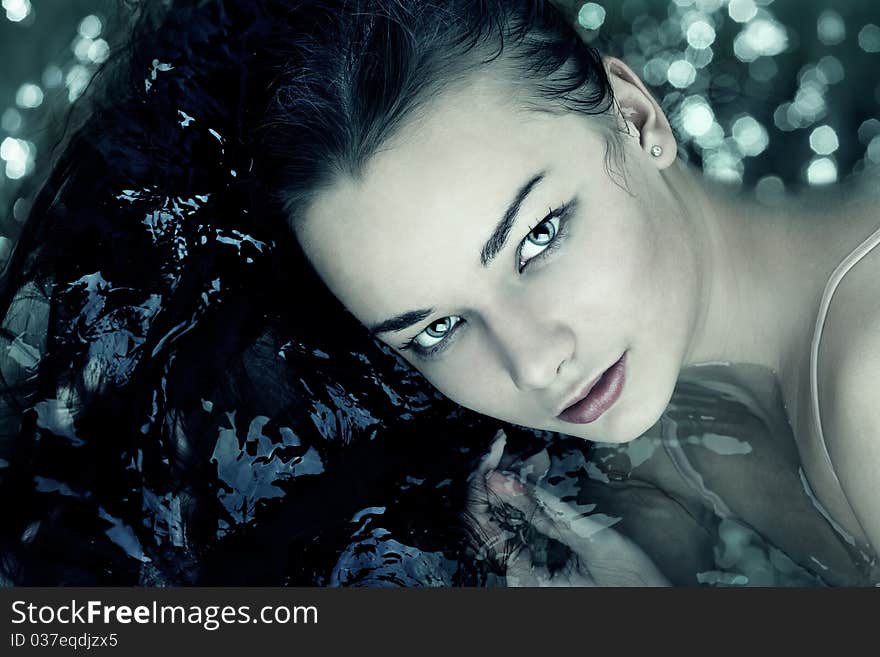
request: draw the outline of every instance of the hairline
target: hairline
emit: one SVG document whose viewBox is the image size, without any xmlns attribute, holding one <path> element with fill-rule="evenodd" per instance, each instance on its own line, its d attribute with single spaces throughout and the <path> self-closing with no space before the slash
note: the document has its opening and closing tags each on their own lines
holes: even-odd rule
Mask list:
<svg viewBox="0 0 880 657">
<path fill-rule="evenodd" d="M 610 174 L 610 160 L 615 159 L 618 165 L 622 165 L 623 146 L 621 130 L 609 111 L 587 113 L 565 106 L 561 100 L 541 95 L 537 87 L 538 81 L 528 78 L 521 82 L 513 79 L 514 67 L 505 75 L 489 76 L 482 68 L 503 65 L 510 55 L 487 62 L 478 62 L 460 69 L 452 79 L 435 81 L 413 101 L 411 105 L 382 142 L 369 153 L 362 153 L 356 158 L 335 158 L 328 166 L 329 173 L 316 183 L 309 192 L 297 198 L 298 203 L 287 203 L 287 221 L 295 235 L 299 237 L 318 198 L 336 188 L 342 180 L 357 182 L 363 181 L 369 164 L 380 153 L 394 148 L 411 128 L 428 119 L 435 108 L 433 103 L 443 96 L 465 91 L 487 80 L 510 88 L 511 94 L 501 94 L 504 103 L 508 104 L 516 111 L 549 114 L 559 116 L 570 112 L 582 114 L 585 120 L 596 119 L 589 124 L 605 138 L 606 148 L 604 156 L 606 168 Z M 613 110 L 615 106 L 613 102 L 609 109 Z"/>
</svg>

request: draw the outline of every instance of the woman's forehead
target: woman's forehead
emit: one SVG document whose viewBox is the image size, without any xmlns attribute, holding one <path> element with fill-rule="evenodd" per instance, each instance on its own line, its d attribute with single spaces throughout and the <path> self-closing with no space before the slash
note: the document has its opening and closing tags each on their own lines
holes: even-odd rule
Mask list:
<svg viewBox="0 0 880 657">
<path fill-rule="evenodd" d="M 561 202 L 560 195 L 573 175 L 571 158 L 577 156 L 570 132 L 573 122 L 569 116 L 515 110 L 510 103 L 487 93 L 449 94 L 432 110 L 401 130 L 391 144 L 371 158 L 360 177 L 343 177 L 313 202 L 298 233 L 304 249 L 329 288 L 364 324 L 413 304 L 442 304 L 462 291 L 481 272 L 480 251 L 516 195 L 526 183 L 540 176 L 540 182 L 522 202 L 520 210 L 533 223 L 535 218 L 546 214 L 548 204 Z"/>
<path fill-rule="evenodd" d="M 590 118 L 571 113 L 555 115 L 518 108 L 502 96 L 496 84 L 490 87 L 472 86 L 460 91 L 443 93 L 427 112 L 402 127 L 386 145 L 371 156 L 357 175 L 341 174 L 330 187 L 315 196 L 297 230 L 308 242 L 319 242 L 324 234 L 344 232 L 355 234 L 379 228 L 364 219 L 369 214 L 393 218 L 402 214 L 406 219 L 405 227 L 395 229 L 436 228 L 438 219 L 451 220 L 450 208 L 455 208 L 455 214 L 483 215 L 499 205 L 530 174 L 547 168 L 550 163 L 579 158 L 585 145 L 583 139 L 594 139 L 597 148 L 602 137 L 585 127 Z M 416 222 L 415 211 L 422 217 L 433 220 Z M 324 230 L 328 223 L 332 225 L 332 231 Z"/>
</svg>

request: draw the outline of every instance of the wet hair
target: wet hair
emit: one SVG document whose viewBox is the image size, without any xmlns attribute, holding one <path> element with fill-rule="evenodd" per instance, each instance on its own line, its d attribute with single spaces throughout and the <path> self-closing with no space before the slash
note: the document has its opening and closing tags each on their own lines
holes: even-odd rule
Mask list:
<svg viewBox="0 0 880 657">
<path fill-rule="evenodd" d="M 570 110 L 595 117 L 592 123 L 606 139 L 605 168 L 614 160 L 620 165 L 623 153 L 619 122 L 614 109 L 614 96 L 598 51 L 584 42 L 568 18 L 550 2 L 533 0 L 325 0 L 294 4 L 288 19 L 298 27 L 283 36 L 279 50 L 283 66 L 274 80 L 269 106 L 256 131 L 261 139 L 261 176 L 269 182 L 288 219 L 295 227 L 317 195 L 342 174 L 358 178 L 371 157 L 398 134 L 406 124 L 430 108 L 431 102 L 440 94 L 488 76 L 507 86 L 519 109 L 557 113 Z"/>
<path fill-rule="evenodd" d="M 128 38 L 99 72 L 69 115 L 68 128 L 46 169 L 0 286 L 2 405 L 0 578 L 17 584 L 444 584 L 484 582 L 486 564 L 473 564 L 474 536 L 463 520 L 469 475 L 501 423 L 468 412 L 443 398 L 401 359 L 372 339 L 323 287 L 303 256 L 289 226 L 290 215 L 336 172 L 359 166 L 432 95 L 496 55 L 532 74 L 534 90 L 566 107 L 598 113 L 609 108 L 610 90 L 595 54 L 546 2 L 410 1 L 179 0 L 173 3 L 133 3 Z M 514 453 L 543 449 L 550 435 L 507 426 Z"/>
</svg>

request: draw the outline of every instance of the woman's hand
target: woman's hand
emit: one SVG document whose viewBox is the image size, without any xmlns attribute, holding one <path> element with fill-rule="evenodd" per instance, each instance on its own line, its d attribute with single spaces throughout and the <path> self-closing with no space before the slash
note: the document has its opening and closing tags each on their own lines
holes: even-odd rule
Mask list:
<svg viewBox="0 0 880 657">
<path fill-rule="evenodd" d="M 544 450 L 522 463 L 520 475 L 496 470 L 503 452 L 506 437 L 500 432 L 489 452 L 472 476 L 469 515 L 475 531 L 481 538 L 485 550 L 503 566 L 509 586 L 668 586 L 669 582 L 640 547 L 618 532 L 590 518 L 536 484 L 549 468 L 549 457 Z M 569 547 L 573 554 L 562 568 L 552 573 L 546 566 L 535 566 L 531 549 L 523 537 L 527 526 Z"/>
</svg>

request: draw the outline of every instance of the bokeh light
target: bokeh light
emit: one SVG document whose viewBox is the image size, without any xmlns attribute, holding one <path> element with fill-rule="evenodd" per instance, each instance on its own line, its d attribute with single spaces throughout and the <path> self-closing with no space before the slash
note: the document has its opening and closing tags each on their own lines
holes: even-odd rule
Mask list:
<svg viewBox="0 0 880 657">
<path fill-rule="evenodd" d="M 88 51 L 93 42 L 92 39 L 84 37 L 78 35 L 74 40 L 71 47 L 77 59 L 83 62 L 88 62 Z"/>
<path fill-rule="evenodd" d="M 31 14 L 32 8 L 30 0 L 2 0 L 2 6 L 6 12 L 6 18 L 12 22 L 21 22 Z"/>
<path fill-rule="evenodd" d="M 880 164 L 880 134 L 870 141 L 866 149 L 866 156 L 869 161 L 876 164 Z"/>
<path fill-rule="evenodd" d="M 744 166 L 739 152 L 732 140 L 725 139 L 718 147 L 707 152 L 704 158 L 704 172 L 710 178 L 731 184 L 741 183 L 744 170 Z"/>
<path fill-rule="evenodd" d="M 761 82 L 766 82 L 772 80 L 777 74 L 779 70 L 775 59 L 771 57 L 762 56 L 749 63 L 749 74 L 751 78 Z"/>
<path fill-rule="evenodd" d="M 865 52 L 872 53 L 880 52 L 880 27 L 870 22 L 862 28 L 858 35 L 858 42 L 860 46 Z"/>
<path fill-rule="evenodd" d="M 857 131 L 858 140 L 863 144 L 869 144 L 875 137 L 880 136 L 880 120 L 873 117 L 862 122 Z"/>
<path fill-rule="evenodd" d="M 755 194 L 757 199 L 762 203 L 769 206 L 778 206 L 784 201 L 786 193 L 785 183 L 779 176 L 773 175 L 765 175 L 755 184 Z"/>
<path fill-rule="evenodd" d="M 91 14 L 83 18 L 78 27 L 78 32 L 83 38 L 92 39 L 96 39 L 101 33 L 103 26 L 101 19 L 98 16 Z"/>
<path fill-rule="evenodd" d="M 738 59 L 745 62 L 751 62 L 762 56 L 774 56 L 783 52 L 788 46 L 789 41 L 786 28 L 771 18 L 760 18 L 751 21 L 746 26 L 737 36 L 734 40 L 734 52 Z"/>
<path fill-rule="evenodd" d="M 723 7 L 729 0 L 697 0 L 694 4 L 698 10 L 707 13 L 711 13 L 717 11 Z"/>
<path fill-rule="evenodd" d="M 15 108 L 10 107 L 5 110 L 0 118 L 0 126 L 6 133 L 15 133 L 22 127 L 22 120 L 21 113 Z"/>
<path fill-rule="evenodd" d="M 667 74 L 670 63 L 664 56 L 658 56 L 651 59 L 643 66 L 642 73 L 645 82 L 653 86 L 657 86 L 662 84 L 667 81 Z"/>
<path fill-rule="evenodd" d="M 48 89 L 53 89 L 62 85 L 64 80 L 64 74 L 61 68 L 54 64 L 49 64 L 44 70 L 42 76 L 42 82 L 44 87 Z"/>
<path fill-rule="evenodd" d="M 834 129 L 827 125 L 816 127 L 811 133 L 809 139 L 811 149 L 816 153 L 820 155 L 829 155 L 835 152 L 839 147 L 839 142 L 837 134 Z"/>
<path fill-rule="evenodd" d="M 817 22 L 817 35 L 822 44 L 827 45 L 835 45 L 842 42 L 846 36 L 846 25 L 841 15 L 832 9 L 825 9 L 819 16 Z"/>
<path fill-rule="evenodd" d="M 717 121 L 713 121 L 708 130 L 695 138 L 695 144 L 699 149 L 706 150 L 710 150 L 716 148 L 721 145 L 725 137 L 724 130 Z"/>
<path fill-rule="evenodd" d="M 710 106 L 702 96 L 689 96 L 682 104 L 680 112 L 682 126 L 691 136 L 698 137 L 707 133 L 712 127 L 714 120 L 714 114 Z"/>
<path fill-rule="evenodd" d="M 730 0 L 728 7 L 728 13 L 731 19 L 739 23 L 745 23 L 754 18 L 757 13 L 757 7 L 754 0 Z"/>
<path fill-rule="evenodd" d="M 740 150 L 744 155 L 754 157 L 765 151 L 769 144 L 769 138 L 766 128 L 751 116 L 747 115 L 737 119 L 732 126 L 732 134 Z"/>
<path fill-rule="evenodd" d="M 695 81 L 696 77 L 696 71 L 693 65 L 684 59 L 677 59 L 671 63 L 667 72 L 667 76 L 669 81 L 674 87 L 681 88 L 687 87 Z"/>
<path fill-rule="evenodd" d="M 109 56 L 110 50 L 109 44 L 103 39 L 100 38 L 93 41 L 89 46 L 87 53 L 88 60 L 95 64 L 100 64 L 107 60 Z"/>
<path fill-rule="evenodd" d="M 679 156 L 686 161 L 696 161 L 708 176 L 738 185 L 749 182 L 764 203 L 780 202 L 790 186 L 826 184 L 874 163 L 880 150 L 880 119 L 863 116 L 870 103 L 857 110 L 860 143 L 855 153 L 846 140 L 855 141 L 855 132 L 848 133 L 840 118 L 847 116 L 845 107 L 863 97 L 846 85 L 847 77 L 874 65 L 856 59 L 880 50 L 880 32 L 865 3 L 843 10 L 841 6 L 788 0 L 658 0 L 624 0 L 619 3 L 605 3 L 601 15 L 592 3 L 576 3 L 580 24 L 593 28 L 601 19 L 590 19 L 594 12 L 602 18 L 596 32 L 609 38 L 606 48 L 629 63 L 655 95 L 667 115 L 679 142 Z M 873 72 L 867 94 L 880 104 L 880 76 Z M 807 161 L 779 155 L 787 150 L 798 152 L 807 145 L 810 149 Z M 767 171 L 770 166 L 787 172 Z"/>
<path fill-rule="evenodd" d="M 42 89 L 38 85 L 31 83 L 26 83 L 20 86 L 16 94 L 16 103 L 19 107 L 29 109 L 38 107 L 42 104 L 44 96 Z"/>
<path fill-rule="evenodd" d="M 709 65 L 714 60 L 714 53 L 711 47 L 700 49 L 695 49 L 690 46 L 688 46 L 685 51 L 685 59 L 697 69 L 703 68 Z"/>
<path fill-rule="evenodd" d="M 10 137 L 6 137 L 0 144 L 0 157 L 5 163 L 5 173 L 8 178 L 15 180 L 23 177 L 33 169 L 34 159 L 36 155 L 36 148 L 33 143 L 25 140 Z"/>
<path fill-rule="evenodd" d="M 605 9 L 599 4 L 592 2 L 587 2 L 580 9 L 577 18 L 578 23 L 586 29 L 595 30 L 600 28 L 604 22 L 606 15 Z"/>
<path fill-rule="evenodd" d="M 707 48 L 714 43 L 716 35 L 715 28 L 705 20 L 701 19 L 693 22 L 687 29 L 686 36 L 688 43 L 692 48 L 699 49 Z"/>
<path fill-rule="evenodd" d="M 836 84 L 842 81 L 845 77 L 845 70 L 840 60 L 832 55 L 825 55 L 820 60 L 816 66 L 817 75 L 820 81 L 828 85 Z"/>
<path fill-rule="evenodd" d="M 86 88 L 91 77 L 91 72 L 83 65 L 78 64 L 71 67 L 65 77 L 65 84 L 68 89 L 68 97 L 71 103 L 78 98 Z"/>
<path fill-rule="evenodd" d="M 808 166 L 806 174 L 807 180 L 810 185 L 826 185 L 836 182 L 838 177 L 837 165 L 833 159 L 828 157 L 820 157 L 812 160 Z"/>
</svg>

